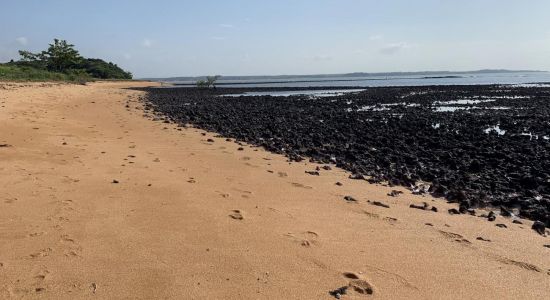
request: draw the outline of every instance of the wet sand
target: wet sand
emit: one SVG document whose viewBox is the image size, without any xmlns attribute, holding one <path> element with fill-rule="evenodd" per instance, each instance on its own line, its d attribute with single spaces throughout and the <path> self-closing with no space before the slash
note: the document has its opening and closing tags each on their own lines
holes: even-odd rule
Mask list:
<svg viewBox="0 0 550 300">
<path fill-rule="evenodd" d="M 387 196 L 394 188 L 348 179 L 349 174 L 336 168 L 320 171 L 320 176 L 308 175 L 318 165 L 304 162 L 289 164 L 286 158 L 253 147 L 241 146 L 197 129 L 184 128 L 143 117 L 142 105 L 138 98 L 144 93 L 124 88 L 151 85 L 137 82 L 99 82 L 87 86 L 60 84 L 0 84 L 0 184 L 0 298 L 83 299 L 183 299 L 335 299 L 329 292 L 351 285 L 341 299 L 425 299 L 482 298 L 517 299 L 550 298 L 550 247 L 550 239 L 532 232 L 530 220 L 517 225 L 499 216 L 495 222 L 466 215 L 448 215 L 447 210 L 456 206 L 425 196 L 416 196 L 405 190 L 396 197 Z M 438 212 L 408 208 L 423 201 L 438 208 Z M 374 200 L 387 204 L 389 208 L 373 205 Z M 373 295 L 359 293 L 371 286 Z M 347 195 L 358 201 L 345 201 Z M 506 224 L 506 229 L 494 224 Z"/>
</svg>

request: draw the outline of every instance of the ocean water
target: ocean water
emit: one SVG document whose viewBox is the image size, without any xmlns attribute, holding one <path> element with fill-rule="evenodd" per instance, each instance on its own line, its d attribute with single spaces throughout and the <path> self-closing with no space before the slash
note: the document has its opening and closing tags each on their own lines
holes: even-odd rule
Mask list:
<svg viewBox="0 0 550 300">
<path fill-rule="evenodd" d="M 240 94 L 228 94 L 223 96 L 231 97 L 250 96 L 284 96 L 284 97 L 296 95 L 308 95 L 316 98 L 321 97 L 327 97 L 343 95 L 349 93 L 353 93 L 362 91 L 365 89 L 347 89 L 325 90 L 320 89 L 318 90 L 290 91 L 280 91 L 258 92 L 247 92 Z"/>
<path fill-rule="evenodd" d="M 422 75 L 392 76 L 350 77 L 327 77 L 320 79 L 308 77 L 299 77 L 280 79 L 266 79 L 224 80 L 223 77 L 218 81 L 219 87 L 317 87 L 338 86 L 347 87 L 351 86 L 356 87 L 375 87 L 398 86 L 415 86 L 438 85 L 472 85 L 495 84 L 520 84 L 543 83 L 550 83 L 550 72 L 503 72 L 499 73 L 464 73 L 454 74 L 450 73 Z M 185 86 L 190 86 L 195 85 L 193 81 L 170 82 L 170 83 Z"/>
</svg>

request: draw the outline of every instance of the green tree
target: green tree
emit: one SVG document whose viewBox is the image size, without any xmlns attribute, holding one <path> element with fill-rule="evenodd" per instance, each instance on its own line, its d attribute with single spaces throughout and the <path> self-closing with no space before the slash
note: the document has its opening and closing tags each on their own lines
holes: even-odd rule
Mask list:
<svg viewBox="0 0 550 300">
<path fill-rule="evenodd" d="M 35 54 L 29 51 L 22 50 L 18 50 L 19 54 L 21 57 L 21 61 L 28 62 L 33 62 L 39 60 L 39 54 Z"/>
<path fill-rule="evenodd" d="M 46 65 L 49 71 L 58 71 L 63 72 L 75 67 L 81 62 L 82 58 L 77 50 L 75 50 L 73 44 L 68 44 L 66 40 L 54 39 L 54 44 L 49 44 L 49 48 L 45 51 L 42 51 L 40 55 L 42 60 L 46 61 Z"/>
<path fill-rule="evenodd" d="M 49 45 L 48 49 L 39 53 L 33 53 L 29 51 L 21 50 L 19 52 L 21 60 L 9 64 L 20 67 L 28 67 L 40 70 L 66 74 L 70 77 L 79 79 L 83 78 L 116 79 L 132 79 L 132 74 L 123 70 L 115 64 L 110 62 L 106 62 L 100 59 L 83 58 L 75 48 L 74 50 L 74 45 L 70 44 L 65 40 L 54 39 L 53 43 Z"/>
<path fill-rule="evenodd" d="M 200 89 L 214 88 L 215 90 L 216 86 L 215 85 L 217 80 L 221 77 L 220 75 L 216 75 L 214 76 L 208 76 L 207 75 L 206 80 L 199 80 L 196 82 L 196 86 Z"/>
</svg>

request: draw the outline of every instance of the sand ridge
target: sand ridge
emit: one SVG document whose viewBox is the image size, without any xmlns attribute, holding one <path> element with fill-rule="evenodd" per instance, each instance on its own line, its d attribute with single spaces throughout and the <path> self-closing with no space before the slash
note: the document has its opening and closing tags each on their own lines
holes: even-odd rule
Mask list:
<svg viewBox="0 0 550 300">
<path fill-rule="evenodd" d="M 194 128 L 183 128 L 146 117 L 139 99 L 144 93 L 126 88 L 152 85 L 146 82 L 99 82 L 86 85 L 52 84 L 0 84 L 0 145 L 0 182 L 0 298 L 91 299 L 131 298 L 136 299 L 332 299 L 433 299 L 474 298 L 525 299 L 550 297 L 550 280 L 549 239 L 532 232 L 529 220 L 522 225 L 501 217 L 494 222 L 466 215 L 448 215 L 447 210 L 456 207 L 441 200 L 412 195 L 409 191 L 348 179 L 349 174 L 336 168 L 315 170 L 318 165 L 306 162 L 289 164 L 285 158 L 256 148 L 238 144 Z M 411 208 L 409 204 L 424 205 L 438 207 L 438 212 Z M 317 176 L 305 172 L 320 172 Z"/>
</svg>

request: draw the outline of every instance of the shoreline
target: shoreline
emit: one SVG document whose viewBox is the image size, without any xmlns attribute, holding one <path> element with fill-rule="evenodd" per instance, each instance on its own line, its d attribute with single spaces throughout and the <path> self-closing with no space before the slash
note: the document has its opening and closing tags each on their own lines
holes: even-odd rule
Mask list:
<svg viewBox="0 0 550 300">
<path fill-rule="evenodd" d="M 87 85 L 37 84 L 6 90 L 0 96 L 0 144 L 11 145 L 0 149 L 0 179 L 5 195 L 0 204 L 0 297 L 62 299 L 87 298 L 204 298 L 249 299 L 299 298 L 334 299 L 330 292 L 345 286 L 372 286 L 374 293 L 368 297 L 350 289 L 343 299 L 414 299 L 499 297 L 503 299 L 550 297 L 550 289 L 547 238 L 535 234 L 527 221 L 522 226 L 500 216 L 495 223 L 504 224 L 509 228 L 500 228 L 484 220 L 463 215 L 449 215 L 446 211 L 458 207 L 427 195 L 414 195 L 400 187 L 390 187 L 348 179 L 349 173 L 334 167 L 315 176 L 305 173 L 323 165 L 303 161 L 289 164 L 285 157 L 245 144 L 241 146 L 209 132 L 143 118 L 144 92 L 127 89 L 154 84 L 149 82 L 102 82 Z M 438 213 L 408 207 L 424 203 L 438 208 Z M 387 196 L 393 190 L 403 191 L 396 197 Z M 348 195 L 357 201 L 345 200 Z M 388 208 L 373 203 L 384 203 Z"/>
<path fill-rule="evenodd" d="M 357 179 L 365 179 L 372 183 L 387 183 L 393 186 L 402 186 L 438 197 L 460 204 L 460 213 L 476 213 L 470 210 L 483 207 L 500 209 L 503 215 L 514 215 L 540 221 L 550 228 L 550 176 L 545 169 L 550 141 L 550 131 L 543 125 L 549 113 L 550 88 L 504 87 L 500 85 L 480 85 L 476 86 L 436 86 L 424 87 L 372 88 L 343 95 L 325 95 L 321 98 L 311 95 L 292 95 L 285 97 L 262 95 L 243 96 L 230 94 L 256 91 L 260 89 L 226 89 L 204 90 L 175 88 L 149 89 L 145 109 L 163 119 L 183 125 L 189 124 L 262 147 L 273 152 L 285 155 L 294 162 L 308 159 L 321 163 L 334 165 L 352 172 Z"/>
</svg>

